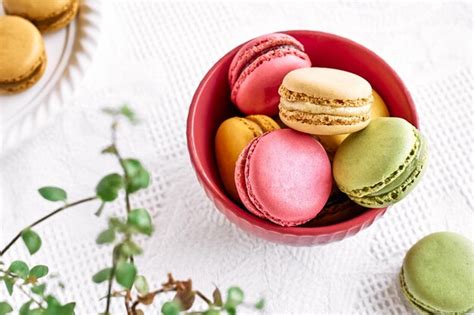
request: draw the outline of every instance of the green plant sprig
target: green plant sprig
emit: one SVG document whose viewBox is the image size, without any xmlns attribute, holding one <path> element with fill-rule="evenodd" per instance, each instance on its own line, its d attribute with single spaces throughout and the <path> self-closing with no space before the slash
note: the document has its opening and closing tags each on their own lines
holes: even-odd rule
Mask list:
<svg viewBox="0 0 474 315">
<path fill-rule="evenodd" d="M 21 238 L 32 256 L 38 251 L 42 244 L 41 238 L 32 228 L 64 210 L 99 199 L 101 203 L 95 214 L 100 216 L 107 204 L 115 201 L 122 192 L 124 196 L 126 217 L 113 216 L 108 219 L 107 227 L 96 237 L 96 244 L 103 246 L 112 246 L 112 254 L 111 265 L 97 272 L 91 279 L 96 283 L 107 282 L 107 289 L 104 315 L 110 315 L 111 298 L 123 298 L 127 315 L 144 315 L 142 307 L 152 304 L 156 295 L 174 292 L 174 298 L 161 306 L 161 313 L 165 315 L 176 315 L 180 313 L 202 315 L 215 315 L 225 313 L 232 315 L 236 313 L 239 306 L 263 309 L 264 299 L 252 304 L 244 304 L 244 293 L 239 287 L 229 288 L 224 302 L 220 290 L 216 287 L 211 299 L 198 290 L 193 289 L 191 280 L 179 281 L 169 274 L 168 279 L 159 289 L 150 290 L 146 277 L 140 274 L 134 260 L 134 256 L 143 254 L 143 250 L 134 239 L 138 236 L 150 237 L 155 229 L 148 209 L 132 207 L 130 195 L 149 187 L 151 175 L 139 160 L 134 158 L 124 158 L 117 147 L 117 132 L 120 122 L 124 119 L 133 124 L 139 122 L 135 114 L 127 105 L 117 108 L 107 108 L 103 111 L 112 117 L 111 132 L 111 143 L 101 153 L 114 155 L 121 168 L 122 174 L 112 173 L 103 177 L 96 186 L 95 196 L 68 203 L 66 191 L 58 187 L 48 186 L 39 189 L 40 195 L 47 200 L 54 202 L 61 202 L 65 204 L 29 225 L 17 234 L 0 252 L 0 258 Z M 52 294 L 46 294 L 47 283 L 39 281 L 49 273 L 48 266 L 38 265 L 30 269 L 24 261 L 13 261 L 7 269 L 0 259 L 0 282 L 3 281 L 10 296 L 15 286 L 28 298 L 19 310 L 20 315 L 67 315 L 74 314 L 75 303 L 61 304 Z M 197 296 L 208 306 L 204 311 L 191 311 Z M 9 303 L 0 301 L 0 315 L 8 314 L 13 311 Z M 115 284 L 119 285 L 121 290 L 113 290 Z"/>
</svg>

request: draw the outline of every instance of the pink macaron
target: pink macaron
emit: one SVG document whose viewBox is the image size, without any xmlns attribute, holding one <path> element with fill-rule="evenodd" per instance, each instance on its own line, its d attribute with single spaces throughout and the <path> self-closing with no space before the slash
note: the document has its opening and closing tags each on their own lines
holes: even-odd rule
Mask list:
<svg viewBox="0 0 474 315">
<path fill-rule="evenodd" d="M 289 72 L 295 69 L 305 67 L 311 67 L 311 62 L 301 43 L 291 36 L 279 33 L 273 33 L 256 38 L 243 45 L 238 51 L 234 57 L 230 66 L 228 76 L 231 89 L 231 99 L 243 114 L 263 114 L 271 116 L 277 114 L 279 101 L 278 89 L 285 75 Z"/>
<path fill-rule="evenodd" d="M 235 178 L 238 193 L 243 203 L 250 212 L 258 216 L 269 220 L 281 226 L 293 226 L 302 224 L 314 218 L 323 208 L 331 193 L 332 183 L 331 166 L 327 155 L 321 144 L 311 136 L 289 129 L 282 129 L 267 133 L 253 140 L 240 155 L 236 165 Z"/>
</svg>

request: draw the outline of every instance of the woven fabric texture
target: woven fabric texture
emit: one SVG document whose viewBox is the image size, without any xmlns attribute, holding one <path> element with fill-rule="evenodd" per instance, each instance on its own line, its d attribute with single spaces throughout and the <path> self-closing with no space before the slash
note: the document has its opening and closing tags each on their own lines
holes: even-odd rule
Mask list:
<svg viewBox="0 0 474 315">
<path fill-rule="evenodd" d="M 431 232 L 443 230 L 457 231 L 473 239 L 474 221 L 472 157 L 473 139 L 472 4 L 465 2 L 434 2 L 410 3 L 337 1 L 331 2 L 279 2 L 237 3 L 222 1 L 198 3 L 143 1 L 104 1 L 104 24 L 95 58 L 75 96 L 68 100 L 69 106 L 39 133 L 0 160 L 0 244 L 4 244 L 22 227 L 54 208 L 36 193 L 36 188 L 47 185 L 58 185 L 69 191 L 71 200 L 93 194 L 96 182 L 106 173 L 120 170 L 115 160 L 98 153 L 109 141 L 109 120 L 99 111 L 101 107 L 129 102 L 144 120 L 136 129 L 124 125 L 119 132 L 119 144 L 126 155 L 141 158 L 153 174 L 151 188 L 133 197 L 133 205 L 151 209 L 157 230 L 149 241 L 143 242 L 146 254 L 137 259 L 138 266 L 153 284 L 163 283 L 168 271 L 181 278 L 192 277 L 196 286 L 210 294 L 215 284 L 223 288 L 233 285 L 243 286 L 249 300 L 267 297 L 266 314 L 407 314 L 412 313 L 398 290 L 398 274 L 405 252 L 418 239 Z M 419 113 L 422 131 L 429 141 L 430 161 L 424 180 L 406 199 L 394 206 L 374 225 L 355 236 L 340 242 L 312 248 L 297 248 L 269 243 L 244 233 L 231 224 L 213 206 L 198 183 L 188 157 L 185 133 L 187 112 L 194 91 L 207 70 L 226 52 L 240 43 L 261 34 L 288 29 L 311 29 L 335 33 L 352 39 L 375 51 L 397 71 L 412 93 Z M 103 311 L 106 286 L 92 284 L 91 276 L 110 263 L 111 248 L 96 246 L 94 240 L 106 223 L 105 217 L 122 211 L 123 202 L 106 208 L 103 219 L 95 218 L 96 204 L 85 205 L 60 215 L 36 229 L 43 237 L 43 249 L 31 259 L 20 242 L 4 258 L 5 262 L 17 258 L 48 265 L 67 286 L 60 295 L 63 300 L 77 300 L 77 314 L 96 314 Z M 122 302 L 114 302 L 114 314 L 124 314 Z M 153 315 L 160 311 L 156 304 L 146 309 Z M 0 287 L 0 298 L 6 296 L 6 291 Z"/>
</svg>

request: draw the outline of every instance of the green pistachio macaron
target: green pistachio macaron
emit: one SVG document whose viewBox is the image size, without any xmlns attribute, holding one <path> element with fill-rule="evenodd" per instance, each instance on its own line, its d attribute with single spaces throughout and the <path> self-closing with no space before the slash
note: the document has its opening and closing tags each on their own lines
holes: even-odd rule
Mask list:
<svg viewBox="0 0 474 315">
<path fill-rule="evenodd" d="M 403 119 L 394 117 L 374 118 L 366 128 L 350 135 L 345 139 L 336 152 L 333 163 L 333 174 L 339 189 L 346 194 L 355 202 L 365 207 L 372 208 L 381 208 L 394 204 L 406 196 L 416 185 L 419 181 L 425 168 L 427 159 L 427 152 L 425 140 L 416 128 Z"/>
<path fill-rule="evenodd" d="M 439 232 L 427 236 L 419 241 L 408 251 L 404 260 L 400 276 L 401 290 L 411 305 L 422 314 L 464 314 L 474 310 L 474 243 L 463 236 L 450 232 Z"/>
</svg>

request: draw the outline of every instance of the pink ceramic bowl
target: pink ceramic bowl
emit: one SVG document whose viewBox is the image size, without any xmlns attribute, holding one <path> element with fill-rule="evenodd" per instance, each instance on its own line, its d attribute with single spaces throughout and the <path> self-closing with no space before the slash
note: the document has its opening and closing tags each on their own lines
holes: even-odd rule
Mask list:
<svg viewBox="0 0 474 315">
<path fill-rule="evenodd" d="M 232 222 L 244 230 L 259 237 L 275 242 L 299 246 L 322 244 L 343 239 L 357 233 L 371 224 L 385 213 L 386 208 L 356 211 L 354 216 L 342 222 L 325 226 L 282 227 L 254 216 L 242 207 L 231 200 L 226 193 L 219 176 L 214 154 L 214 137 L 219 124 L 227 118 L 239 114 L 236 108 L 231 102 L 227 76 L 229 65 L 240 46 L 233 49 L 218 61 L 209 71 L 203 79 L 196 91 L 189 110 L 187 125 L 187 140 L 190 157 L 198 178 L 206 193 L 220 211 Z M 355 73 L 367 79 L 385 101 L 392 116 L 402 117 L 418 127 L 418 119 L 414 104 L 409 92 L 399 77 L 391 67 L 372 51 L 348 39 L 331 34 L 314 31 L 287 31 L 286 33 L 292 35 L 302 43 L 314 66 L 337 68 Z"/>
</svg>

